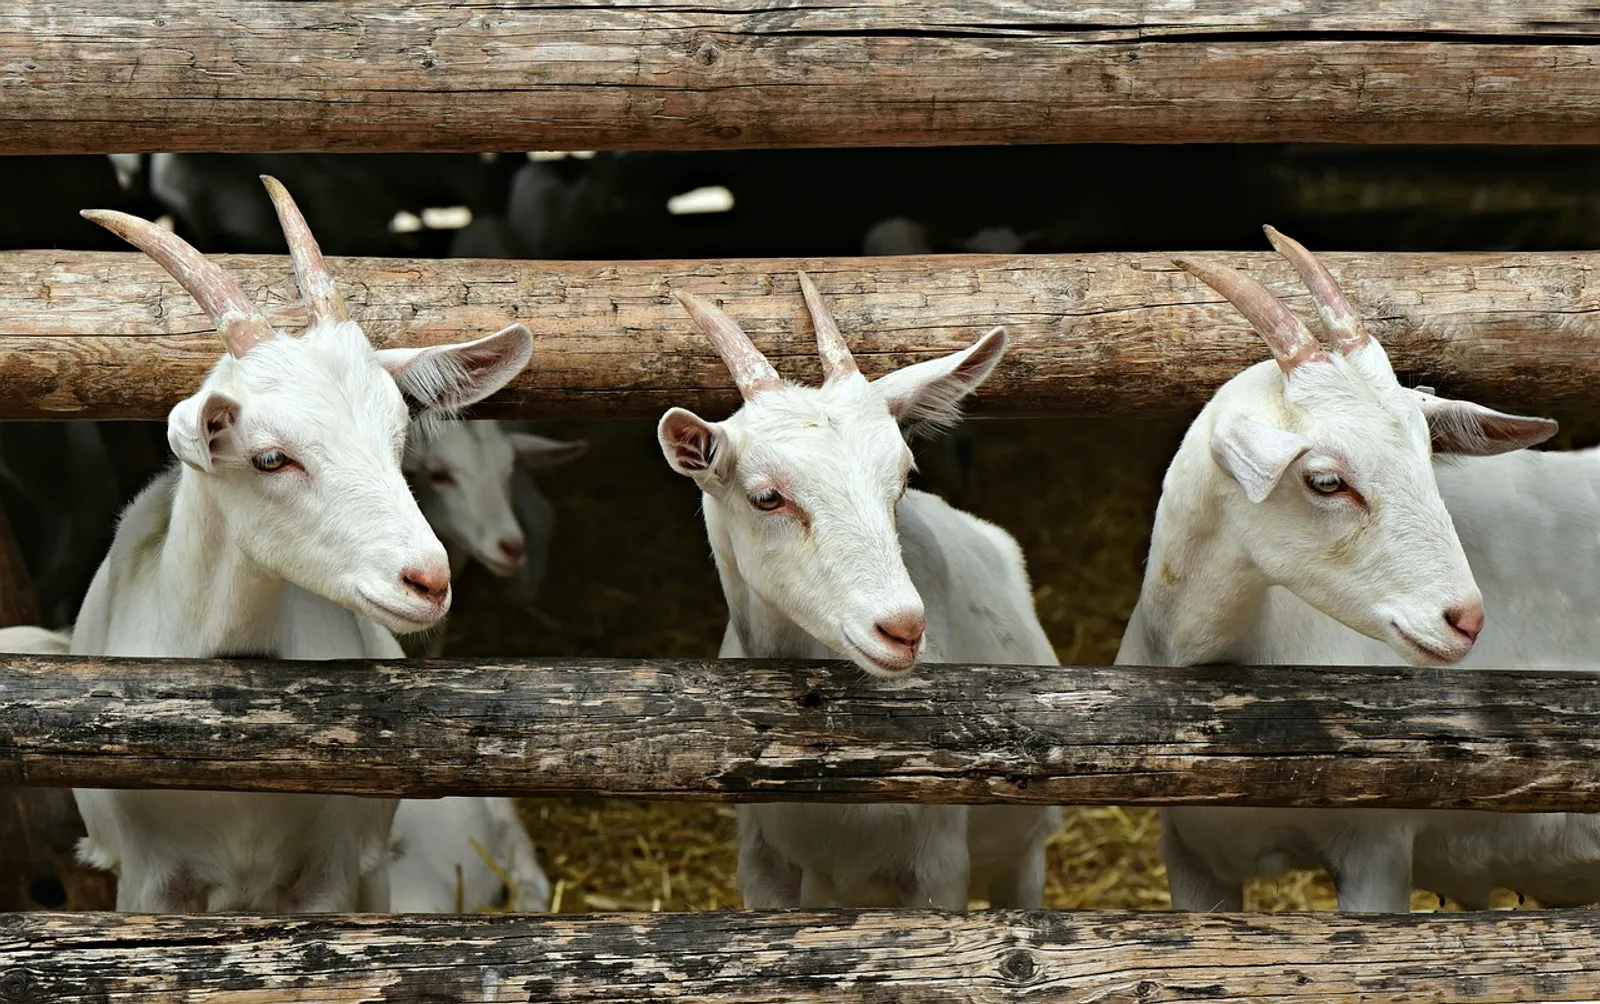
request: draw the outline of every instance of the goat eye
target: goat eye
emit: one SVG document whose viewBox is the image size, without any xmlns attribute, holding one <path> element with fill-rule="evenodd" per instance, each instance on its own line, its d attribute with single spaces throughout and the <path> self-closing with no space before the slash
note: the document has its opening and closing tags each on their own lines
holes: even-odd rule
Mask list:
<svg viewBox="0 0 1600 1004">
<path fill-rule="evenodd" d="M 782 495 L 774 489 L 767 489 L 761 492 L 749 496 L 750 503 L 760 511 L 773 511 L 782 507 L 785 501 Z"/>
<path fill-rule="evenodd" d="M 456 480 L 450 472 L 445 470 L 438 470 L 434 471 L 430 471 L 428 475 L 431 481 L 435 484 L 446 486 L 456 484 Z"/>
<path fill-rule="evenodd" d="M 259 471 L 266 473 L 272 473 L 280 470 L 293 462 L 281 451 L 273 450 L 254 455 L 251 459 L 252 465 Z"/>
<path fill-rule="evenodd" d="M 1313 491 L 1322 495 L 1334 495 L 1348 490 L 1348 486 L 1342 478 L 1336 474 L 1322 472 L 1308 474 L 1305 479 L 1307 486 Z"/>
</svg>

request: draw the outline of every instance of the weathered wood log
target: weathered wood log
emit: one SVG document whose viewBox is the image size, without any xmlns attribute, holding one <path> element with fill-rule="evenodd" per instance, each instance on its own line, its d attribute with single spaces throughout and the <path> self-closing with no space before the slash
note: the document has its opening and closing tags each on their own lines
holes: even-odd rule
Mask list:
<svg viewBox="0 0 1600 1004">
<path fill-rule="evenodd" d="M 357 319 L 382 344 L 409 345 L 476 337 L 519 318 L 536 332 L 535 360 L 512 386 L 479 411 L 482 416 L 655 417 L 674 404 L 722 417 L 738 400 L 722 362 L 669 295 L 685 288 L 721 300 L 786 376 L 815 382 L 820 366 L 793 272 L 802 266 L 815 277 L 869 376 L 965 346 L 995 323 L 1009 325 L 1014 348 L 972 403 L 975 413 L 1172 414 L 1198 407 L 1225 379 L 1266 356 L 1265 345 L 1231 306 L 1158 253 L 1066 256 L 978 256 L 693 262 L 541 262 L 342 259 L 331 266 Z M 1329 255 L 1325 256 L 1405 378 L 1433 384 L 1442 394 L 1518 406 L 1590 406 L 1600 385 L 1600 284 L 1590 282 L 1600 253 Z M 59 417 L 156 419 L 197 387 L 222 350 L 199 307 L 156 266 L 139 255 L 21 252 L 0 255 L 0 419 Z M 221 257 L 276 323 L 297 326 L 305 320 L 284 257 Z M 1266 253 L 1217 256 L 1261 277 L 1310 318 L 1309 299 L 1283 260 Z"/>
<path fill-rule="evenodd" d="M 632 149 L 1120 142 L 1594 143 L 1600 140 L 1600 72 L 1592 13 L 1576 0 L 1464 5 L 1433 0 L 1234 4 L 1222 0 L 1063 7 L 1002 0 L 851 4 L 804 2 L 759 10 L 730 0 L 707 0 L 690 8 L 657 0 L 579 7 L 557 0 L 514 4 L 405 6 L 370 0 L 331 5 L 239 0 L 222 10 L 200 0 L 135 0 L 69 9 L 41 0 L 25 0 L 0 15 L 1 123 L 8 153 L 210 151 Z"/>
<path fill-rule="evenodd" d="M 1600 934 L 1583 911 L 1406 915 L 987 912 L 964 916 L 922 912 L 853 912 L 744 912 L 376 918 L 157 917 L 101 914 L 34 914 L 0 918 L 0 996 L 11 1001 L 96 1002 L 108 999 L 153 1004 L 211 1001 L 447 1001 L 608 1002 L 705 1001 L 720 1004 L 833 1004 L 846 1000 L 926 1004 L 1000 1004 L 1006 1002 L 1316 1001 L 1325 1004 L 1417 1001 L 1540 1002 L 1592 1000 L 1600 996 L 1600 975 L 1592 965 Z"/>
<path fill-rule="evenodd" d="M 855 667 L 801 663 L 586 659 L 368 662 L 183 661 L 0 656 L 0 784 L 309 791 L 396 795 L 593 793 L 669 799 L 1279 805 L 1593 810 L 1600 782 L 1600 674 L 1269 668 L 1169 669 L 937 666 L 893 689 L 865 681 Z"/>
</svg>

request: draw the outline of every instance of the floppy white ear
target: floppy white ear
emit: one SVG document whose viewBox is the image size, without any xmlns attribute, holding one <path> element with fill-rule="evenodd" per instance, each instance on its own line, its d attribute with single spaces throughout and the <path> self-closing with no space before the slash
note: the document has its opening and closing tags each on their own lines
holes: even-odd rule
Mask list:
<svg viewBox="0 0 1600 1004">
<path fill-rule="evenodd" d="M 1212 428 L 1211 449 L 1215 462 L 1235 479 L 1251 503 L 1259 503 L 1269 496 L 1289 466 L 1310 448 L 1310 443 L 1301 436 L 1238 414 L 1224 414 Z"/>
<path fill-rule="evenodd" d="M 1411 390 L 1428 423 L 1435 453 L 1474 456 L 1489 456 L 1534 446 L 1547 440 L 1558 431 L 1560 425 L 1553 419 L 1505 414 L 1468 401 L 1440 398 L 1433 395 L 1430 389 Z"/>
<path fill-rule="evenodd" d="M 508 437 L 519 462 L 531 470 L 540 470 L 566 463 L 586 453 L 589 444 L 585 440 L 561 441 L 531 433 L 511 432 Z"/>
<path fill-rule="evenodd" d="M 168 441 L 173 453 L 185 464 L 197 470 L 210 473 L 213 469 L 215 460 L 223 454 L 231 442 L 231 431 L 238 419 L 240 405 L 231 398 L 218 392 L 210 392 L 203 398 L 196 395 L 179 402 L 168 415 Z"/>
<path fill-rule="evenodd" d="M 389 371 L 408 399 L 425 412 L 452 413 L 484 399 L 500 389 L 526 367 L 532 353 L 532 335 L 524 325 L 513 324 L 494 334 L 466 343 L 410 349 L 384 349 L 377 352 L 380 363 Z"/>
<path fill-rule="evenodd" d="M 1006 329 L 1002 326 L 994 328 L 969 348 L 938 359 L 915 364 L 885 375 L 873 381 L 872 385 L 884 398 L 892 415 L 906 428 L 947 428 L 959 421 L 961 401 L 975 390 L 992 372 L 1006 351 L 1008 340 Z"/>
<path fill-rule="evenodd" d="M 658 426 L 658 438 L 667 461 L 674 471 L 699 481 L 708 478 L 715 478 L 731 461 L 731 447 L 726 433 L 717 424 L 707 422 L 691 412 L 681 408 L 674 408 L 665 413 Z"/>
</svg>

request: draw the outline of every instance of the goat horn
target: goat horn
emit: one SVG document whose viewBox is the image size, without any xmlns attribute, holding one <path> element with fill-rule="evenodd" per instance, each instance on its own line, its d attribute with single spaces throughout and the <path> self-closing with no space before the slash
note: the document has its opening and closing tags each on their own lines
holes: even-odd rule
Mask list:
<svg viewBox="0 0 1600 1004">
<path fill-rule="evenodd" d="M 340 323 L 349 320 L 348 310 L 326 266 L 318 244 L 289 192 L 279 181 L 268 175 L 260 175 L 270 196 L 288 246 L 298 287 L 314 324 L 321 321 Z"/>
<path fill-rule="evenodd" d="M 274 330 L 236 281 L 219 266 L 175 234 L 147 220 L 112 210 L 82 210 L 80 215 L 110 231 L 142 251 L 164 269 L 207 312 L 231 355 L 241 357 L 256 345 L 275 338 Z"/>
<path fill-rule="evenodd" d="M 781 387 L 783 383 L 776 371 L 731 317 L 705 300 L 686 292 L 674 292 L 674 296 L 689 314 L 701 331 L 708 336 L 727 367 L 744 399 L 749 400 L 759 393 Z"/>
<path fill-rule="evenodd" d="M 1283 372 L 1287 375 L 1303 363 L 1326 359 L 1326 354 L 1301 321 L 1272 293 L 1253 278 L 1230 267 L 1208 264 L 1191 258 L 1176 258 L 1173 263 L 1199 278 L 1235 306 L 1264 338 Z"/>
<path fill-rule="evenodd" d="M 1339 352 L 1345 353 L 1366 345 L 1370 339 L 1362 323 L 1345 296 L 1329 272 L 1304 246 L 1268 225 L 1263 228 L 1274 248 L 1294 266 L 1309 291 L 1325 326 L 1332 337 Z"/>
<path fill-rule="evenodd" d="M 804 271 L 798 273 L 801 290 L 815 329 L 818 349 L 821 360 L 825 383 L 859 374 L 859 370 L 835 321 L 818 291 Z"/>
</svg>

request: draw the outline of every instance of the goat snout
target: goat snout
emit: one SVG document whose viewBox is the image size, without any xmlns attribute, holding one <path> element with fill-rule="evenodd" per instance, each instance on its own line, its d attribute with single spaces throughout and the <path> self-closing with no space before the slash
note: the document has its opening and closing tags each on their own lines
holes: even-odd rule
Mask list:
<svg viewBox="0 0 1600 1004">
<path fill-rule="evenodd" d="M 517 565 L 521 564 L 525 557 L 526 547 L 524 538 L 520 537 L 508 538 L 498 540 L 497 547 L 500 555 L 508 564 Z"/>
<path fill-rule="evenodd" d="M 1448 608 L 1444 613 L 1444 618 L 1451 628 L 1469 641 L 1475 641 L 1482 629 L 1485 619 L 1484 609 L 1482 603 L 1473 603 Z"/>
<path fill-rule="evenodd" d="M 915 658 L 917 649 L 925 630 L 925 620 L 923 615 L 916 613 L 903 613 L 878 621 L 874 626 L 879 639 L 893 648 L 902 650 L 907 658 Z"/>
<path fill-rule="evenodd" d="M 402 583 L 407 590 L 418 598 L 436 605 L 441 605 L 449 595 L 451 577 L 448 564 L 412 566 L 402 571 L 401 576 Z"/>
</svg>

